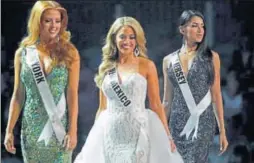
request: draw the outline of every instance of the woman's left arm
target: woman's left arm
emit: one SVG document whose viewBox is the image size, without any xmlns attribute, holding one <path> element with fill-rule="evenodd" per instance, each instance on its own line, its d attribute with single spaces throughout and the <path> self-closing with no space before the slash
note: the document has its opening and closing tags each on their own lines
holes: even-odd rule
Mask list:
<svg viewBox="0 0 254 163">
<path fill-rule="evenodd" d="M 223 105 L 221 92 L 220 79 L 220 62 L 219 55 L 215 52 L 211 52 L 213 53 L 213 57 L 214 73 L 214 81 L 212 87 L 212 100 L 213 104 L 216 108 L 216 110 L 218 114 L 218 123 L 220 132 L 225 132 L 224 123 L 224 116 Z"/>
<path fill-rule="evenodd" d="M 80 59 L 79 54 L 76 48 L 71 51 L 74 57 L 73 56 L 73 61 L 70 66 L 69 69 L 69 73 L 67 91 L 67 102 L 69 119 L 69 123 L 68 130 L 65 141 L 64 146 L 66 146 L 66 149 L 71 150 L 72 150 L 76 147 L 77 141 L 77 129 L 78 109 L 78 86 L 79 82 L 80 66 Z"/>
<path fill-rule="evenodd" d="M 226 136 L 224 122 L 224 118 L 223 105 L 221 92 L 220 79 L 220 61 L 218 53 L 214 52 L 212 52 L 213 54 L 214 76 L 214 82 L 211 89 L 212 89 L 212 102 L 215 108 L 216 108 L 216 112 L 218 113 L 218 119 L 220 134 L 220 148 L 222 154 L 227 148 L 228 144 L 228 142 Z"/>
</svg>

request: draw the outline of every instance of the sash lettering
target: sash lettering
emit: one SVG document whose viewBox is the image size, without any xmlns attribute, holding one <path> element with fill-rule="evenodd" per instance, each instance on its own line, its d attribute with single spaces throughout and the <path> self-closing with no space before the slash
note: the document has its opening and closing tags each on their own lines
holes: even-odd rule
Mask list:
<svg viewBox="0 0 254 163">
<path fill-rule="evenodd" d="M 32 70 L 35 76 L 36 82 L 38 84 L 41 82 L 45 81 L 43 75 L 42 70 L 41 70 L 39 62 L 35 62 L 37 63 L 32 64 Z"/>
<path fill-rule="evenodd" d="M 111 86 L 116 95 L 121 103 L 126 107 L 130 105 L 131 103 L 131 102 L 126 95 L 117 81 L 118 81 L 117 78 L 118 78 L 117 75 L 115 67 L 114 69 L 110 70 L 108 74 L 110 75 L 112 80 L 111 80 L 110 84 L 111 82 Z"/>
<path fill-rule="evenodd" d="M 179 62 L 178 62 L 174 65 L 173 66 L 174 70 L 176 74 L 177 80 L 179 83 L 180 84 L 186 83 L 186 82 L 183 71 L 182 72 L 181 66 Z"/>
</svg>

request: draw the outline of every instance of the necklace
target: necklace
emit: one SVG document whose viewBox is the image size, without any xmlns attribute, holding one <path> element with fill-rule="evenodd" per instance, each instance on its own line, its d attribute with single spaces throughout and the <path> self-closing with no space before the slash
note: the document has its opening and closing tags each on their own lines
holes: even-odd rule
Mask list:
<svg viewBox="0 0 254 163">
<path fill-rule="evenodd" d="M 196 55 L 196 51 L 195 50 L 191 50 L 189 51 L 181 51 L 180 53 L 182 56 L 191 57 L 195 55 Z"/>
<path fill-rule="evenodd" d="M 185 56 L 192 56 L 196 54 L 195 51 L 196 53 L 196 47 L 189 48 L 185 45 L 183 45 L 180 51 L 181 54 Z"/>
</svg>

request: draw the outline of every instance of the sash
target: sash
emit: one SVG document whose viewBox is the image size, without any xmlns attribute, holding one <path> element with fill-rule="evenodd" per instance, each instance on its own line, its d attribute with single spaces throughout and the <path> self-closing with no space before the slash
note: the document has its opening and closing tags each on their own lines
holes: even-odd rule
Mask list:
<svg viewBox="0 0 254 163">
<path fill-rule="evenodd" d="M 49 119 L 44 127 L 43 131 L 42 131 L 38 140 L 38 142 L 43 140 L 45 141 L 45 145 L 48 145 L 50 139 L 54 131 L 59 142 L 62 143 L 63 140 L 66 134 L 65 129 L 61 122 L 61 118 L 63 117 L 66 107 L 66 102 L 64 93 L 63 93 L 57 107 L 54 101 L 53 96 L 51 92 L 47 82 L 43 71 L 40 65 L 39 55 L 37 50 L 35 46 L 30 46 L 26 48 L 27 59 L 27 63 L 31 69 L 36 84 L 43 102 L 45 108 L 49 117 Z"/>
<path fill-rule="evenodd" d="M 192 94 L 187 80 L 184 75 L 177 52 L 172 56 L 172 67 L 174 71 L 175 76 L 179 85 L 180 89 L 185 100 L 190 113 L 191 114 L 183 130 L 180 134 L 180 136 L 186 135 L 186 139 L 188 139 L 192 131 L 194 130 L 194 133 L 192 137 L 192 141 L 193 140 L 198 137 L 197 136 L 199 122 L 199 118 L 200 116 L 206 109 L 211 103 L 212 99 L 210 89 L 208 91 L 199 104 L 196 104 L 194 98 Z"/>
<path fill-rule="evenodd" d="M 127 96 L 121 87 L 118 82 L 118 77 L 116 72 L 116 68 L 111 69 L 108 73 L 108 75 L 109 75 L 111 79 L 110 84 L 112 89 L 119 101 L 124 107 L 128 107 L 131 103 L 131 101 Z"/>
</svg>

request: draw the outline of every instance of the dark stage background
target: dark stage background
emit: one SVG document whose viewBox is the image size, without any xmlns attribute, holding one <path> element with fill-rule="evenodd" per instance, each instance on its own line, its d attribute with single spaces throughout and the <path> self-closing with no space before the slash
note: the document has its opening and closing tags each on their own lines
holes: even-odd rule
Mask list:
<svg viewBox="0 0 254 163">
<path fill-rule="evenodd" d="M 218 142 L 218 135 L 215 136 L 213 145 L 210 150 L 209 163 L 230 163 L 230 159 L 235 161 L 239 158 L 247 158 L 253 162 L 254 140 L 254 129 L 253 125 L 254 105 L 254 54 L 253 50 L 254 46 L 254 25 L 253 21 L 254 9 L 254 1 L 232 0 L 156 0 L 129 0 L 123 1 L 111 0 L 89 0 L 58 0 L 67 9 L 69 17 L 69 23 L 68 28 L 72 34 L 72 41 L 78 49 L 80 53 L 82 61 L 82 65 L 80 75 L 79 98 L 78 144 L 74 152 L 73 159 L 80 150 L 84 143 L 87 135 L 93 124 L 95 115 L 98 105 L 98 90 L 95 86 L 93 79 L 94 75 L 101 60 L 101 48 L 105 37 L 110 26 L 117 17 L 126 15 L 135 17 L 140 22 L 144 29 L 147 40 L 148 55 L 156 64 L 158 70 L 160 82 L 160 91 L 162 96 L 163 90 L 162 61 L 163 57 L 181 47 L 181 38 L 178 30 L 178 19 L 182 11 L 186 9 L 194 9 L 199 10 L 206 16 L 207 33 L 210 47 L 219 53 L 221 61 L 221 80 L 225 113 L 225 121 L 230 145 L 228 151 L 220 157 L 217 156 L 219 147 Z M 20 119 L 15 127 L 15 145 L 17 149 L 17 154 L 13 155 L 6 152 L 3 143 L 8 115 L 9 105 L 13 88 L 13 66 L 14 52 L 18 48 L 18 44 L 26 34 L 26 26 L 29 12 L 35 1 L 15 0 L 2 0 L 1 5 L 1 105 L 1 146 L 2 156 L 1 161 L 5 163 L 16 163 L 22 162 L 22 156 L 20 146 Z"/>
</svg>

